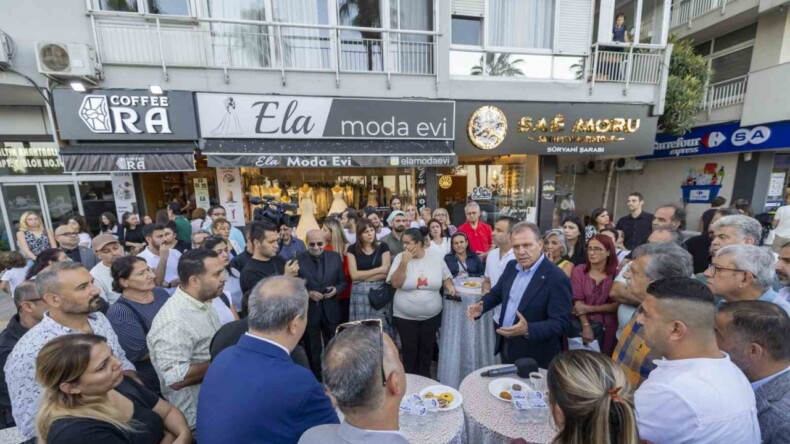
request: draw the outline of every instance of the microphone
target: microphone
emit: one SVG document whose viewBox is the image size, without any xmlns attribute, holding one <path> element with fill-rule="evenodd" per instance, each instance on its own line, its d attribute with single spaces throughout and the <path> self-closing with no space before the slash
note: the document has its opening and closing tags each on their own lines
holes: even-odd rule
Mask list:
<svg viewBox="0 0 790 444">
<path fill-rule="evenodd" d="M 538 371 L 538 366 L 535 360 L 531 358 L 521 358 L 516 360 L 514 365 L 499 368 L 485 371 L 481 373 L 481 376 L 486 377 L 495 377 L 510 374 L 518 374 L 519 377 L 524 378 L 529 378 L 529 373 L 536 372 Z"/>
</svg>

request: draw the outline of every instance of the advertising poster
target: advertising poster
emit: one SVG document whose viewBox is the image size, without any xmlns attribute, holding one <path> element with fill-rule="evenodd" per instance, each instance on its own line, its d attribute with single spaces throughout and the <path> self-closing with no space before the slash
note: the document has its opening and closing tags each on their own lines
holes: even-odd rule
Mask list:
<svg viewBox="0 0 790 444">
<path fill-rule="evenodd" d="M 233 226 L 245 226 L 245 219 L 240 169 L 236 168 L 217 168 L 217 180 L 220 203 L 226 210 L 227 218 Z"/>
<path fill-rule="evenodd" d="M 205 178 L 194 178 L 193 182 L 196 204 L 198 208 L 202 208 L 207 211 L 210 207 L 209 197 L 208 180 Z"/>
<path fill-rule="evenodd" d="M 127 212 L 138 214 L 138 209 L 135 191 L 131 172 L 119 172 L 117 173 L 111 173 L 112 186 L 113 190 L 113 194 L 116 206 L 117 217 L 119 222 L 122 220 L 122 215 Z"/>
</svg>

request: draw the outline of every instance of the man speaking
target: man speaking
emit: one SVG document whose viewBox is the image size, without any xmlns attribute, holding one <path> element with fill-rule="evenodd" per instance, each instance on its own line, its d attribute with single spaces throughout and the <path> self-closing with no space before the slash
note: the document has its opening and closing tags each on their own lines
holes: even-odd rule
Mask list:
<svg viewBox="0 0 790 444">
<path fill-rule="evenodd" d="M 499 281 L 478 303 L 468 307 L 467 316 L 471 321 L 502 304 L 495 352 L 500 354 L 504 363 L 511 363 L 520 358 L 533 358 L 541 368 L 547 368 L 553 357 L 561 351 L 561 340 L 569 328 L 572 305 L 571 282 L 565 274 L 542 254 L 543 244 L 540 231 L 536 224 L 521 222 L 513 226 L 511 233 L 512 250 L 516 259 L 507 264 Z"/>
</svg>

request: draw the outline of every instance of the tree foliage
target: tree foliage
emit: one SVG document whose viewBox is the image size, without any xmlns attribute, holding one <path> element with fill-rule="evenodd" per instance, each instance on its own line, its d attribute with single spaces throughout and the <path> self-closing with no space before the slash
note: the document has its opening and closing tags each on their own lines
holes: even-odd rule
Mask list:
<svg viewBox="0 0 790 444">
<path fill-rule="evenodd" d="M 487 53 L 481 57 L 478 65 L 472 67 L 470 74 L 478 76 L 484 74 L 484 65 L 486 75 L 491 76 L 502 76 L 507 77 L 524 76 L 523 71 L 516 66 L 524 61 L 523 59 L 510 60 L 511 54 L 505 53 L 495 54 L 497 53 Z M 485 65 L 484 63 L 485 56 Z"/>
<path fill-rule="evenodd" d="M 705 93 L 705 89 L 712 74 L 705 59 L 694 52 L 691 40 L 678 40 L 672 36 L 669 42 L 674 45 L 669 69 L 664 112 L 659 119 L 660 131 L 679 136 L 689 131 L 695 124 L 695 117 L 698 112 Z"/>
</svg>

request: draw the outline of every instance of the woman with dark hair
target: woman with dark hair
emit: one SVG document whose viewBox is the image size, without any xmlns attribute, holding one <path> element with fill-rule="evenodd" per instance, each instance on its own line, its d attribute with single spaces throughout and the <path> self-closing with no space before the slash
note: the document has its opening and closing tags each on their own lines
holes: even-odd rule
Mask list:
<svg viewBox="0 0 790 444">
<path fill-rule="evenodd" d="M 590 223 L 585 228 L 585 241 L 587 241 L 607 228 L 613 228 L 614 226 L 611 222 L 610 216 L 608 212 L 605 208 L 595 208 L 590 215 Z"/>
<path fill-rule="evenodd" d="M 619 303 L 609 296 L 613 283 L 618 271 L 618 262 L 614 243 L 609 236 L 599 234 L 592 238 L 587 246 L 587 258 L 585 263 L 574 268 L 571 279 L 574 305 L 573 312 L 580 325 L 581 336 L 587 344 L 598 338 L 601 350 L 604 354 L 611 355 L 616 344 L 616 333 L 618 325 L 617 312 Z M 596 332 L 600 332 L 603 327 L 603 338 L 596 336 Z"/>
<path fill-rule="evenodd" d="M 164 225 L 165 224 L 169 221 L 169 217 L 168 214 L 167 209 L 159 209 L 155 214 L 155 223 Z"/>
<path fill-rule="evenodd" d="M 201 230 L 207 216 L 206 210 L 202 208 L 197 208 L 192 211 L 191 218 L 191 222 L 190 222 L 192 229 L 192 233 L 195 233 Z"/>
<path fill-rule="evenodd" d="M 585 232 L 584 224 L 578 216 L 572 214 L 565 217 L 562 224 L 562 228 L 567 246 L 567 253 L 574 265 L 579 265 L 585 263 L 586 259 L 586 247 L 583 233 Z"/>
<path fill-rule="evenodd" d="M 467 236 L 465 233 L 458 231 L 451 238 L 452 251 L 444 256 L 444 260 L 453 277 L 482 277 L 485 271 L 485 265 L 479 256 L 471 250 Z"/>
<path fill-rule="evenodd" d="M 440 256 L 427 253 L 425 249 L 425 238 L 419 229 L 412 228 L 404 231 L 403 238 L 404 251 L 396 256 L 390 269 L 387 280 L 396 290 L 394 298 L 394 324 L 401 338 L 403 361 L 405 372 L 430 377 L 430 371 L 437 331 L 441 320 L 442 302 L 440 291 L 443 286 L 446 295 L 454 297 L 456 292 L 450 271 Z"/>
<path fill-rule="evenodd" d="M 161 391 L 158 377 L 150 359 L 146 339 L 154 318 L 170 296 L 166 289 L 155 286 L 154 275 L 144 259 L 136 256 L 125 256 L 115 260 L 109 270 L 113 280 L 112 289 L 121 295 L 115 303 L 111 305 L 107 312 L 107 317 L 118 337 L 120 344 L 130 361 L 134 364 L 141 379 L 148 389 L 161 396 Z"/>
<path fill-rule="evenodd" d="M 349 247 L 346 256 L 350 276 L 352 280 L 352 287 L 350 299 L 349 319 L 352 321 L 375 318 L 381 319 L 387 332 L 392 336 L 391 316 L 392 312 L 392 305 L 390 304 L 379 310 L 374 309 L 370 303 L 368 295 L 372 289 L 377 289 L 384 285 L 391 262 L 391 257 L 388 245 L 377 240 L 374 226 L 364 218 L 357 226 L 357 242 Z"/>
<path fill-rule="evenodd" d="M 402 211 L 402 203 L 401 199 L 397 196 L 393 195 L 390 199 L 390 204 L 389 202 L 390 210 L 391 211 Z"/>
<path fill-rule="evenodd" d="M 754 217 L 754 212 L 752 207 L 748 200 L 744 199 L 738 199 L 733 202 L 732 207 L 739 211 L 742 214 L 750 217 Z"/>
<path fill-rule="evenodd" d="M 90 248 L 92 244 L 92 240 L 89 226 L 85 217 L 81 215 L 73 215 L 67 219 L 67 225 L 74 231 L 79 233 L 79 244 L 85 247 Z"/>
<path fill-rule="evenodd" d="M 110 212 L 105 212 L 101 214 L 100 221 L 100 234 L 112 234 L 117 240 L 119 237 L 119 229 L 117 219 L 115 215 Z"/>
<path fill-rule="evenodd" d="M 50 248 L 41 252 L 33 264 L 28 270 L 24 280 L 29 280 L 34 279 L 37 274 L 53 263 L 57 262 L 72 261 L 65 253 L 65 252 L 58 248 Z"/>
<path fill-rule="evenodd" d="M 36 380 L 44 390 L 35 423 L 38 441 L 49 444 L 109 444 L 132 443 L 138 444 L 185 443 L 191 442 L 191 432 L 184 416 L 179 410 L 146 388 L 122 373 L 121 363 L 114 355 L 105 338 L 99 335 L 78 333 L 60 336 L 47 343 L 41 350 L 36 359 Z"/>
<path fill-rule="evenodd" d="M 125 212 L 122 216 L 122 225 L 121 236 L 119 237 L 119 241 L 124 247 L 126 252 L 132 254 L 137 254 L 145 248 L 146 242 L 138 215 L 130 212 Z"/>
<path fill-rule="evenodd" d="M 547 374 L 548 404 L 556 426 L 559 432 L 551 444 L 641 444 L 641 440 L 638 431 L 633 396 L 633 389 L 621 368 L 606 355 L 585 350 L 574 350 L 559 354 L 550 363 Z"/>
<path fill-rule="evenodd" d="M 230 247 L 228 241 L 222 237 L 212 236 L 204 240 L 202 248 L 208 249 L 217 253 L 224 264 L 225 268 L 225 273 L 227 280 L 224 287 L 224 292 L 212 300 L 212 304 L 217 312 L 221 325 L 231 322 L 238 319 L 238 311 L 237 307 L 241 307 L 242 297 L 243 296 L 240 285 L 240 272 L 230 266 Z"/>
<path fill-rule="evenodd" d="M 430 219 L 427 224 L 428 250 L 434 251 L 443 257 L 451 252 L 451 243 L 449 235 L 447 235 L 445 230 L 444 230 L 440 221 L 436 219 Z"/>
</svg>

